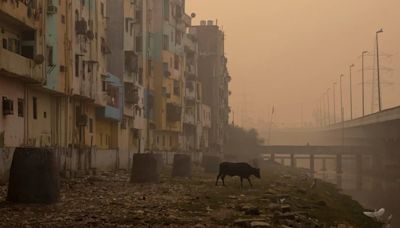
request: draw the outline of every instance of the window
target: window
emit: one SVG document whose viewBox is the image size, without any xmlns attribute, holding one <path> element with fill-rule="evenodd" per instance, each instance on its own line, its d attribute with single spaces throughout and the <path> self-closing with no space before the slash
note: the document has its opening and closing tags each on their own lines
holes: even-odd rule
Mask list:
<svg viewBox="0 0 400 228">
<path fill-rule="evenodd" d="M 152 61 L 150 60 L 148 60 L 147 65 L 148 63 L 147 69 L 148 67 L 148 75 L 150 76 L 152 73 Z"/>
<path fill-rule="evenodd" d="M 104 15 L 104 4 L 102 1 L 100 6 L 101 14 L 104 18 L 105 13 Z"/>
<path fill-rule="evenodd" d="M 135 14 L 135 18 L 137 23 L 140 24 L 141 24 L 142 20 L 142 11 L 141 10 L 137 10 Z"/>
<path fill-rule="evenodd" d="M 75 55 L 75 76 L 78 77 L 79 77 L 80 69 L 79 64 L 80 66 L 79 62 L 80 60 L 79 55 Z"/>
<path fill-rule="evenodd" d="M 165 35 L 164 33 L 163 38 L 163 48 L 164 50 L 168 50 L 169 48 L 169 39 L 168 35 Z"/>
<path fill-rule="evenodd" d="M 47 112 L 43 112 L 43 118 L 46 119 L 47 117 Z"/>
<path fill-rule="evenodd" d="M 162 146 L 165 146 L 166 140 L 165 139 L 165 135 L 163 135 L 162 140 Z"/>
<path fill-rule="evenodd" d="M 37 99 L 36 97 L 32 97 L 33 114 L 33 119 L 37 119 Z"/>
<path fill-rule="evenodd" d="M 83 80 L 85 80 L 86 72 L 86 63 L 84 60 L 82 63 L 82 74 Z"/>
<path fill-rule="evenodd" d="M 93 119 L 91 118 L 89 118 L 89 132 L 92 133 L 93 133 Z"/>
<path fill-rule="evenodd" d="M 143 86 L 143 70 L 144 69 L 140 68 L 138 74 L 138 78 L 139 76 L 138 81 L 141 86 L 142 84 Z"/>
<path fill-rule="evenodd" d="M 174 68 L 177 70 L 179 70 L 180 60 L 178 55 L 175 55 L 174 58 Z"/>
<path fill-rule="evenodd" d="M 175 40 L 176 44 L 179 44 L 180 45 L 182 41 L 182 33 L 178 31 L 176 31 L 175 34 Z"/>
<path fill-rule="evenodd" d="M 164 0 L 164 18 L 165 20 L 169 20 L 170 12 L 170 5 L 169 0 Z"/>
<path fill-rule="evenodd" d="M 107 88 L 106 83 L 107 82 L 103 80 L 102 83 L 102 91 L 105 92 Z"/>
<path fill-rule="evenodd" d="M 47 58 L 48 66 L 54 66 L 53 59 L 53 47 L 51 46 L 47 46 Z"/>
<path fill-rule="evenodd" d="M 137 52 L 141 52 L 142 50 L 142 36 L 136 36 L 136 43 L 135 41 L 136 50 Z"/>
<path fill-rule="evenodd" d="M 179 96 L 180 96 L 180 82 L 176 80 L 174 80 L 174 90 L 173 88 L 174 95 Z"/>
<path fill-rule="evenodd" d="M 17 106 L 18 110 L 18 116 L 20 117 L 24 117 L 24 100 L 19 98 L 18 101 L 18 108 Z"/>
<path fill-rule="evenodd" d="M 8 47 L 8 43 L 7 39 L 3 39 L 3 40 L 2 44 L 3 42 L 2 46 L 3 44 L 3 49 L 7 49 Z"/>
</svg>

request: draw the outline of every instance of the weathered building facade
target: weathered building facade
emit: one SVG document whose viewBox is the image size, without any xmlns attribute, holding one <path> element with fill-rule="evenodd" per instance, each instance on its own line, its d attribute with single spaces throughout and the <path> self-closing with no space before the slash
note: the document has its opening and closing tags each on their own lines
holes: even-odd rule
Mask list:
<svg viewBox="0 0 400 228">
<path fill-rule="evenodd" d="M 223 142 L 224 126 L 227 122 L 228 76 L 226 68 L 226 59 L 223 54 L 223 33 L 215 26 L 191 26 L 191 17 L 185 14 L 185 0 L 74 0 L 58 1 L 54 0 L 18 1 L 0 1 L 0 159 L 0 175 L 6 174 L 14 149 L 21 146 L 42 147 L 52 147 L 58 152 L 61 171 L 67 174 L 96 169 L 126 169 L 130 167 L 133 153 L 154 152 L 166 152 L 167 157 L 172 158 L 173 153 L 180 152 L 191 153 L 194 160 L 200 161 L 202 152 L 215 152 Z M 208 49 L 211 36 L 215 45 Z"/>
<path fill-rule="evenodd" d="M 211 127 L 209 137 L 209 146 L 210 152 L 214 154 L 223 154 L 222 147 L 227 136 L 226 131 L 230 110 L 228 101 L 229 95 L 229 90 L 228 85 L 231 77 L 230 76 L 227 69 L 227 58 L 225 57 L 225 53 L 224 40 L 225 42 L 224 32 L 214 22 L 209 20 L 210 21 L 201 21 L 200 26 L 192 26 L 190 29 L 191 33 L 196 35 L 198 39 L 199 54 L 198 61 L 198 71 L 199 79 L 202 84 L 203 103 L 210 107 L 211 115 Z"/>
</svg>

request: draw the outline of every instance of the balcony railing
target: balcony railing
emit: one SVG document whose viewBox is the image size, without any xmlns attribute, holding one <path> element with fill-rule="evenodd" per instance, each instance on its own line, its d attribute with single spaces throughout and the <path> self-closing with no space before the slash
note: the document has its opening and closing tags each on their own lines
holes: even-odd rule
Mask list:
<svg viewBox="0 0 400 228">
<path fill-rule="evenodd" d="M 20 1 L 0 1 L 0 14 L 4 14 L 7 15 L 17 21 L 31 28 L 37 28 L 38 25 L 40 25 L 41 12 L 33 7 L 29 6 L 25 4 Z"/>
<path fill-rule="evenodd" d="M 17 77 L 26 80 L 35 81 L 40 82 L 44 80 L 42 69 L 42 65 L 36 65 L 33 60 L 20 55 L 16 53 L 10 51 L 6 49 L 0 48 L 0 71 L 3 72 L 9 76 L 13 77 Z"/>
</svg>

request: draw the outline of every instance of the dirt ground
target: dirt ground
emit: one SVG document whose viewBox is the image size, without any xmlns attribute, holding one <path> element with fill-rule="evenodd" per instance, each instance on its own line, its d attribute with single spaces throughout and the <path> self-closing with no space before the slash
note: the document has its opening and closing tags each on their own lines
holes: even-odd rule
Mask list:
<svg viewBox="0 0 400 228">
<path fill-rule="evenodd" d="M 314 179 L 305 173 L 294 170 L 274 164 L 263 166 L 261 179 L 252 178 L 254 187 L 250 188 L 247 182 L 244 183 L 244 189 L 240 188 L 239 178 L 226 178 L 227 187 L 215 186 L 215 174 L 204 174 L 200 168 L 194 169 L 192 178 L 170 178 L 170 168 L 163 171 L 160 184 L 130 184 L 128 172 L 104 173 L 96 175 L 66 180 L 62 179 L 61 198 L 59 203 L 52 205 L 36 205 L 14 204 L 6 201 L 7 186 L 0 186 L 0 227 L 180 227 L 321 227 L 379 227 L 381 226 L 363 215 L 363 208 L 349 197 L 341 194 L 333 185 L 318 181 L 313 185 Z"/>
</svg>

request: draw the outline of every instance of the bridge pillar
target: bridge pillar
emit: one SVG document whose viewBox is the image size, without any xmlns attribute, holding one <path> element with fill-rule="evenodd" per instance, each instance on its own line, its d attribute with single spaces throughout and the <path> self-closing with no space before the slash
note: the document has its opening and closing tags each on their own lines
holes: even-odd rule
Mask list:
<svg viewBox="0 0 400 228">
<path fill-rule="evenodd" d="M 342 154 L 338 153 L 336 156 L 336 172 L 337 174 L 341 174 L 343 173 L 342 164 Z"/>
<path fill-rule="evenodd" d="M 362 182 L 363 164 L 363 158 L 361 154 L 357 154 L 355 158 L 356 160 L 356 189 L 358 190 L 362 190 Z"/>
<path fill-rule="evenodd" d="M 275 153 L 271 153 L 270 159 L 273 163 L 275 160 Z"/>
<path fill-rule="evenodd" d="M 326 159 L 324 157 L 322 160 L 322 171 L 327 171 L 326 163 Z"/>
<path fill-rule="evenodd" d="M 342 187 L 342 174 L 337 173 L 336 178 L 337 178 L 336 183 L 339 189 L 340 188 Z"/>
<path fill-rule="evenodd" d="M 314 154 L 310 154 L 310 170 L 313 172 L 315 172 L 315 159 Z"/>
<path fill-rule="evenodd" d="M 291 163 L 290 163 L 292 168 L 295 168 L 296 167 L 296 163 L 295 156 L 292 152 L 292 154 L 290 154 L 290 159 Z"/>
</svg>

